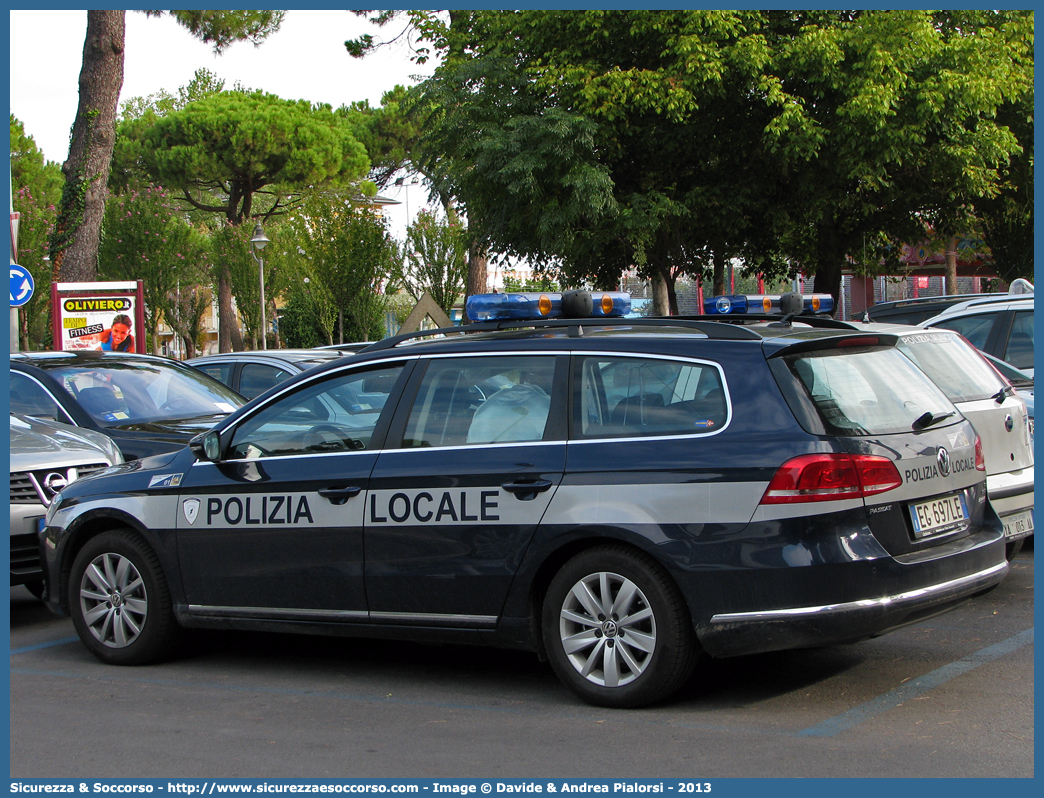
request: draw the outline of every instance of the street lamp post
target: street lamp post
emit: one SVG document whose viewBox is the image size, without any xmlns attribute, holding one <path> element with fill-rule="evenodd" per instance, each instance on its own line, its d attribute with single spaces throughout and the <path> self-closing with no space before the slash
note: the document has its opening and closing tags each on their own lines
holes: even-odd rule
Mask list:
<svg viewBox="0 0 1044 798">
<path fill-rule="evenodd" d="M 262 251 L 269 242 L 269 240 L 265 235 L 261 225 L 257 224 L 250 242 L 253 248 L 251 252 L 254 258 L 259 264 L 261 308 L 261 327 L 260 332 L 262 349 L 267 349 L 267 340 L 265 318 L 265 294 Z"/>
</svg>

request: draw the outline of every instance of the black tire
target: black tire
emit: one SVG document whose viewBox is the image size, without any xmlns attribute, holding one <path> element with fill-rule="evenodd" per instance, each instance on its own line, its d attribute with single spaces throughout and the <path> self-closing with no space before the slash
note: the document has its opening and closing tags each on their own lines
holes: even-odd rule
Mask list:
<svg viewBox="0 0 1044 798">
<path fill-rule="evenodd" d="M 561 681 L 580 698 L 594 705 L 618 708 L 638 708 L 666 698 L 676 692 L 690 676 L 700 653 L 686 603 L 669 575 L 649 557 L 623 546 L 602 546 L 584 551 L 566 563 L 551 581 L 542 610 L 542 634 L 549 661 Z M 623 606 L 614 606 L 621 595 L 631 594 Z M 613 618 L 612 608 L 625 612 Z"/>
<path fill-rule="evenodd" d="M 179 628 L 173 613 L 170 592 L 156 555 L 140 537 L 127 529 L 115 529 L 90 539 L 74 560 L 68 585 L 69 609 L 78 635 L 90 651 L 104 663 L 118 665 L 139 665 L 155 661 L 168 655 L 177 641 Z"/>
<path fill-rule="evenodd" d="M 1006 542 L 1006 559 L 1010 562 L 1017 556 L 1022 549 L 1026 539 L 1024 538 L 1013 541 Z"/>
<path fill-rule="evenodd" d="M 25 583 L 24 587 L 36 598 L 41 600 L 44 593 L 45 585 L 43 581 L 36 581 Z"/>
</svg>

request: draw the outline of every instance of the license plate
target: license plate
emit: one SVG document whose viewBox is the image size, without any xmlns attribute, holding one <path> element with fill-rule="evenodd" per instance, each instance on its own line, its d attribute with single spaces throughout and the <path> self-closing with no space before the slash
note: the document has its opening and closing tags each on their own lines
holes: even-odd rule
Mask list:
<svg viewBox="0 0 1044 798">
<path fill-rule="evenodd" d="M 963 528 L 966 524 L 969 515 L 963 494 L 955 494 L 912 505 L 909 509 L 913 524 L 915 538 L 919 539 L 942 534 Z"/>
<path fill-rule="evenodd" d="M 1017 539 L 1025 537 L 1034 533 L 1033 511 L 1029 510 L 1004 517 L 1001 519 L 1003 523 L 1005 537 L 1011 539 Z"/>
</svg>

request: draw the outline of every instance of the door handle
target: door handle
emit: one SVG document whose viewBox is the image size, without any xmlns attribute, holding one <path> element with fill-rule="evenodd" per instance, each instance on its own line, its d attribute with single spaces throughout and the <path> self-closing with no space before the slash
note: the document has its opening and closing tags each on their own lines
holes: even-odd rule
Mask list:
<svg viewBox="0 0 1044 798">
<path fill-rule="evenodd" d="M 552 481 L 541 479 L 528 481 L 519 481 L 502 484 L 502 488 L 513 494 L 520 500 L 526 501 L 531 500 L 536 497 L 536 494 L 547 490 L 553 485 Z"/>
<path fill-rule="evenodd" d="M 332 488 L 322 489 L 318 491 L 319 495 L 329 500 L 333 505 L 340 505 L 345 503 L 351 498 L 357 495 L 361 492 L 361 488 L 357 486 L 350 486 L 341 488 Z"/>
</svg>

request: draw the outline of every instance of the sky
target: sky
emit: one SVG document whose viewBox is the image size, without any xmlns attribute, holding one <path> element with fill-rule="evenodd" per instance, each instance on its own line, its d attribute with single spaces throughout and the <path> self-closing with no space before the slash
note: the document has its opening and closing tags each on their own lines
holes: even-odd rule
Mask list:
<svg viewBox="0 0 1044 798">
<path fill-rule="evenodd" d="M 172 94 L 190 82 L 196 70 L 203 67 L 218 75 L 229 89 L 238 82 L 248 89 L 260 89 L 284 98 L 324 102 L 336 107 L 363 100 L 379 106 L 382 94 L 397 84 L 413 85 L 415 75 L 428 76 L 435 65 L 418 65 L 410 61 L 408 46 L 397 42 L 361 60 L 349 57 L 343 41 L 369 31 L 377 38 L 391 38 L 401 30 L 393 24 L 381 30 L 347 11 L 333 10 L 314 11 L 289 10 L 280 30 L 257 48 L 247 42 L 235 43 L 220 57 L 167 16 L 156 18 L 128 11 L 123 86 L 119 102 L 152 94 L 162 89 Z M 11 10 L 11 66 L 10 111 L 19 120 L 47 159 L 61 163 L 67 158 L 69 134 L 78 104 L 78 83 L 86 25 L 86 11 Z M 405 188 L 390 188 L 382 194 L 403 204 L 387 209 L 393 235 L 403 238 L 408 204 L 411 219 L 426 204 L 427 192 L 421 184 Z"/>
</svg>

